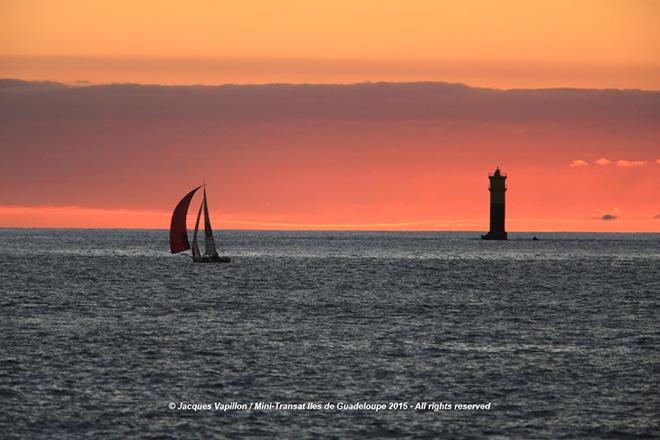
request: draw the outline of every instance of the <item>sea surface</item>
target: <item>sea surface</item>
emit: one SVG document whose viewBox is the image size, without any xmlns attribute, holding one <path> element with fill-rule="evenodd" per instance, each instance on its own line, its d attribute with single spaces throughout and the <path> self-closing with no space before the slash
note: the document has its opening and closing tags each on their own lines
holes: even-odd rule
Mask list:
<svg viewBox="0 0 660 440">
<path fill-rule="evenodd" d="M 220 253 L 232 257 L 232 264 L 192 264 L 189 255 L 169 255 L 167 230 L 72 230 L 0 229 L 0 438 L 29 438 L 466 438 L 660 438 L 660 234 L 512 233 L 506 243 L 475 240 L 479 233 L 305 232 L 216 232 Z M 231 409 L 233 405 L 260 403 L 321 404 L 321 409 Z M 180 404 L 223 404 L 225 409 L 179 409 Z M 489 404 L 489 409 L 455 409 L 456 404 Z M 368 404 L 366 409 L 337 409 L 356 404 Z"/>
</svg>

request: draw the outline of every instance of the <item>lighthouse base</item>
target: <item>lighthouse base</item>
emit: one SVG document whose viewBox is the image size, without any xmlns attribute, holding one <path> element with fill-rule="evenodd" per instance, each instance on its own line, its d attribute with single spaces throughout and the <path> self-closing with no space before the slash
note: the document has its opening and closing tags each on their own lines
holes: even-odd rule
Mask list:
<svg viewBox="0 0 660 440">
<path fill-rule="evenodd" d="M 482 241 L 483 240 L 507 240 L 507 233 L 504 231 L 490 231 L 486 234 L 481 236 Z"/>
</svg>

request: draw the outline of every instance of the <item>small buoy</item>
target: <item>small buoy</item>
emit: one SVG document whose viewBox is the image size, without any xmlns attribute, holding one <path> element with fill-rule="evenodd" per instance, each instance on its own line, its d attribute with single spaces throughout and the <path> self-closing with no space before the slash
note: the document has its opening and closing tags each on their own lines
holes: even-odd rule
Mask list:
<svg viewBox="0 0 660 440">
<path fill-rule="evenodd" d="M 533 240 L 537 240 L 539 239 L 535 236 L 531 239 Z"/>
</svg>

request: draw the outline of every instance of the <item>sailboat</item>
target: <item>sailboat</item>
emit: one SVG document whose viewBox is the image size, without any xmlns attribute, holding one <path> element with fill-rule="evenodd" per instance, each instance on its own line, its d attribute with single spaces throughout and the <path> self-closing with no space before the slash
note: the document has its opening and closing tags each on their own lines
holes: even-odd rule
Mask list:
<svg viewBox="0 0 660 440">
<path fill-rule="evenodd" d="M 229 263 L 231 259 L 225 256 L 219 256 L 217 253 L 210 220 L 206 192 L 206 186 L 204 183 L 203 196 L 203 200 L 198 210 L 192 242 L 192 255 L 193 262 L 208 263 Z M 176 206 L 173 212 L 170 230 L 170 248 L 172 254 L 179 253 L 191 248 L 188 238 L 186 220 L 189 206 L 194 194 L 203 186 L 201 185 L 192 190 L 184 196 Z M 197 241 L 199 226 L 202 210 L 204 213 L 204 253 L 201 254 Z"/>
</svg>

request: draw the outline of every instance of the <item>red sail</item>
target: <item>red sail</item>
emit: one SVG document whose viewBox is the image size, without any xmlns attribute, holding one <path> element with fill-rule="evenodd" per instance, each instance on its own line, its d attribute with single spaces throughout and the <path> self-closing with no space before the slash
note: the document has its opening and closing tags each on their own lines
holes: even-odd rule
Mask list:
<svg viewBox="0 0 660 440">
<path fill-rule="evenodd" d="M 170 245 L 171 253 L 178 253 L 191 248 L 188 240 L 187 233 L 186 218 L 190 202 L 195 193 L 201 186 L 198 186 L 183 197 L 174 210 L 171 221 L 170 234 Z"/>
</svg>

